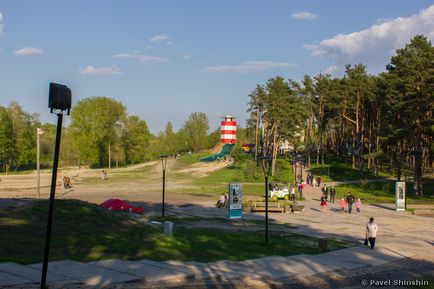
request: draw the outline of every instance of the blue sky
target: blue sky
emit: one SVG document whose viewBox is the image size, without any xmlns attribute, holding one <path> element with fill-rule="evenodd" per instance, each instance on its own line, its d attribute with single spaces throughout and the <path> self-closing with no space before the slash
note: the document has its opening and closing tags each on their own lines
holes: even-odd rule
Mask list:
<svg viewBox="0 0 434 289">
<path fill-rule="evenodd" d="M 278 75 L 298 81 L 306 74 L 315 75 L 321 72 L 340 76 L 346 63 L 364 63 L 371 74 L 382 71 L 395 49 L 401 47 L 416 34 L 423 34 L 434 40 L 434 2 L 421 0 L 342 1 L 282 1 L 223 0 L 219 1 L 132 1 L 40 1 L 0 0 L 0 105 L 5 106 L 14 101 L 20 103 L 27 112 L 40 114 L 41 121 L 55 123 L 55 116 L 48 114 L 48 82 L 57 82 L 68 85 L 73 91 L 73 103 L 88 96 L 107 96 L 122 102 L 127 108 L 129 114 L 135 114 L 146 120 L 152 132 L 156 133 L 164 128 L 169 120 L 179 129 L 192 111 L 207 112 L 212 129 L 218 126 L 220 116 L 231 114 L 237 116 L 240 124 L 244 126 L 249 92 L 258 84 L 263 84 L 270 78 Z"/>
</svg>

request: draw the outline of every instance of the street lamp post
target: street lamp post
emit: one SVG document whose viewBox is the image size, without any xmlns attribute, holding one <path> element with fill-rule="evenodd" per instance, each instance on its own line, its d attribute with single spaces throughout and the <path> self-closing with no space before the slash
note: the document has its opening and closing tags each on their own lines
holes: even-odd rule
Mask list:
<svg viewBox="0 0 434 289">
<path fill-rule="evenodd" d="M 37 197 L 39 200 L 40 196 L 40 134 L 41 136 L 44 132 L 43 129 L 39 128 L 37 128 Z"/>
<path fill-rule="evenodd" d="M 265 181 L 265 206 L 266 204 L 265 213 L 265 243 L 268 243 L 268 178 L 270 174 L 271 170 L 271 160 L 273 160 L 269 157 L 261 157 L 261 163 L 264 175 Z"/>
<path fill-rule="evenodd" d="M 69 116 L 71 107 L 71 90 L 66 86 L 54 83 L 50 83 L 49 96 L 49 104 L 50 112 L 54 113 L 58 116 L 56 134 L 56 139 L 54 152 L 52 176 L 51 183 L 49 203 L 45 244 L 42 268 L 41 277 L 40 289 L 45 289 L 47 274 L 49 253 L 51 236 L 52 225 L 54 206 L 55 194 L 57 177 L 58 163 L 60 147 L 62 125 L 64 110 Z"/>
<path fill-rule="evenodd" d="M 301 158 L 298 158 L 300 171 L 300 186 L 301 184 L 300 189 L 300 199 L 304 198 L 303 197 L 303 188 L 302 184 L 303 176 L 303 166 L 301 162 L 305 161 Z"/>
<path fill-rule="evenodd" d="M 161 161 L 163 173 L 162 180 L 162 218 L 164 222 L 165 214 L 165 178 L 167 163 L 168 156 L 167 155 L 163 155 L 159 157 Z"/>
</svg>

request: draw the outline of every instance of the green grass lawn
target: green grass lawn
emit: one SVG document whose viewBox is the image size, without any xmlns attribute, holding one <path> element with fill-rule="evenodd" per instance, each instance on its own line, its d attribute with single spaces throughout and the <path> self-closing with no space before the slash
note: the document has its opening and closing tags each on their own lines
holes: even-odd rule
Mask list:
<svg viewBox="0 0 434 289">
<path fill-rule="evenodd" d="M 186 155 L 176 158 L 176 161 L 172 169 L 173 170 L 175 171 L 183 169 L 195 163 L 200 161 L 200 159 L 211 154 L 205 152 L 203 153 L 194 153 L 190 155 Z"/>
<path fill-rule="evenodd" d="M 270 255 L 280 255 L 285 256 L 302 253 L 311 254 L 319 253 L 317 248 L 318 240 L 311 237 L 293 234 L 271 233 L 269 244 L 265 245 L 262 233 L 254 232 L 239 232 L 211 229 L 185 229 L 175 226 L 173 237 L 166 236 L 156 229 L 150 226 L 131 219 L 127 213 L 113 212 L 83 201 L 69 200 L 56 200 L 50 256 L 50 261 L 68 259 L 83 261 L 89 261 L 112 258 L 131 259 L 149 258 L 155 260 L 204 261 L 225 260 L 240 260 Z M 16 262 L 25 264 L 42 262 L 45 232 L 46 216 L 48 208 L 48 200 L 36 200 L 18 207 L 8 208 L 0 211 L 0 262 Z M 335 240 L 330 240 L 330 249 L 338 249 L 350 246 L 350 244 Z"/>
<path fill-rule="evenodd" d="M 259 163 L 257 165 L 253 160 L 245 158 L 228 167 L 210 173 L 206 176 L 200 177 L 193 177 L 192 184 L 194 188 L 190 191 L 203 193 L 204 192 L 215 194 L 221 193 L 226 191 L 229 183 L 243 183 L 243 193 L 249 195 L 264 195 L 264 175 L 261 167 Z M 287 159 L 279 159 L 276 165 L 276 173 L 275 177 L 270 177 L 268 182 L 276 181 L 286 183 L 293 183 L 294 178 L 290 163 Z"/>
<path fill-rule="evenodd" d="M 311 164 L 310 170 L 314 176 L 322 176 L 322 182 L 339 181 L 349 181 L 365 179 L 373 179 L 386 178 L 388 174 L 382 173 L 378 174 L 380 175 L 375 175 L 368 171 L 361 172 L 359 169 L 352 169 L 351 164 L 347 164 L 334 162 L 327 165 L 321 165 Z"/>
<path fill-rule="evenodd" d="M 372 182 L 341 185 L 336 187 L 337 198 L 344 197 L 349 191 L 358 198 L 362 199 L 364 203 L 395 203 L 395 181 L 387 180 L 388 181 Z M 406 184 L 407 200 L 408 204 L 427 203 L 434 203 L 434 179 L 423 179 L 424 187 L 424 196 L 420 197 L 413 196 L 413 183 L 408 181 Z"/>
</svg>

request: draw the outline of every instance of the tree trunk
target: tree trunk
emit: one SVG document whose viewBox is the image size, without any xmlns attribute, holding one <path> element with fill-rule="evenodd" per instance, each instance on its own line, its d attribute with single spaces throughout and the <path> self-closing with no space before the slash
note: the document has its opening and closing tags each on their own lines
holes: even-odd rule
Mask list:
<svg viewBox="0 0 434 289">
<path fill-rule="evenodd" d="M 363 159 L 364 151 L 364 135 L 365 125 L 364 110 L 363 103 L 361 103 L 360 116 L 361 119 L 360 122 L 361 127 L 360 132 L 360 138 L 359 147 L 360 145 L 359 154 L 359 165 L 362 171 L 364 170 L 364 157 Z"/>
<path fill-rule="evenodd" d="M 353 147 L 356 153 L 354 156 L 354 162 L 353 166 L 354 170 L 356 167 L 356 162 L 359 162 L 359 158 L 360 150 L 359 152 L 360 140 L 359 119 L 359 93 L 357 93 L 357 97 L 356 114 L 356 128 L 355 139 L 353 140 L 354 146 L 355 147 Z"/>
<path fill-rule="evenodd" d="M 255 131 L 255 161 L 256 163 L 258 157 L 258 153 L 259 145 L 258 147 L 259 135 L 259 119 L 260 121 L 259 114 L 259 110 L 257 110 L 256 118 Z"/>
<path fill-rule="evenodd" d="M 381 111 L 379 108 L 377 114 L 377 118 L 378 124 L 376 134 L 376 151 L 378 154 L 381 148 L 380 143 L 380 139 L 381 121 Z M 380 164 L 380 158 L 377 156 L 375 169 L 374 174 L 377 175 L 378 173 L 378 167 Z"/>
<path fill-rule="evenodd" d="M 401 181 L 402 169 L 402 144 L 399 140 L 398 145 L 397 162 L 397 181 Z"/>
<path fill-rule="evenodd" d="M 414 148 L 414 194 L 417 196 L 423 196 L 422 173 L 423 175 L 422 148 L 422 144 L 421 146 L 422 140 L 420 136 L 421 134 L 419 131 L 419 137 L 417 137 Z"/>
<path fill-rule="evenodd" d="M 355 169 L 356 167 L 356 157 L 355 150 L 356 142 L 356 138 L 354 130 L 353 129 L 352 145 L 352 168 Z"/>
<path fill-rule="evenodd" d="M 273 142 L 272 149 L 272 166 L 271 175 L 274 176 L 275 174 L 275 168 L 277 156 L 278 149 L 277 136 L 277 127 L 274 127 L 273 132 L 273 139 L 272 144 Z"/>
<path fill-rule="evenodd" d="M 111 144 L 109 141 L 108 150 L 108 169 L 111 169 Z"/>
</svg>

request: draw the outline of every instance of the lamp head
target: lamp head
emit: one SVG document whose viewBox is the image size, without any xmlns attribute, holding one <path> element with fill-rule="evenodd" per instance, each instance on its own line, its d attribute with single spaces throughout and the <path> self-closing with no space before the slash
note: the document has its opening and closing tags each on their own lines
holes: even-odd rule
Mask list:
<svg viewBox="0 0 434 289">
<path fill-rule="evenodd" d="M 56 110 L 65 111 L 66 109 L 68 115 L 70 114 L 71 104 L 71 91 L 67 86 L 55 83 L 50 83 L 49 92 L 49 105 L 50 111 L 52 114 L 53 110 Z"/>
</svg>

